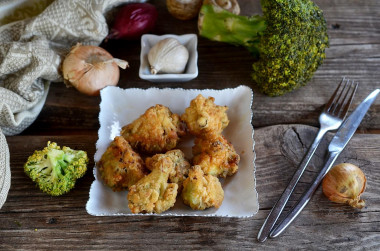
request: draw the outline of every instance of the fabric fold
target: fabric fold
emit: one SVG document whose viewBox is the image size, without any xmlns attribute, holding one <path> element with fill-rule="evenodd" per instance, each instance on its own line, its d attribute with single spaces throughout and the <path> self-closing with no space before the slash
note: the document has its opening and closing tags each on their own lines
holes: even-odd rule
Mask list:
<svg viewBox="0 0 380 251">
<path fill-rule="evenodd" d="M 9 23 L 0 27 L 0 151 L 0 209 L 6 198 L 10 184 L 9 152 L 5 137 L 20 133 L 33 123 L 42 109 L 46 99 L 50 82 L 62 82 L 62 77 L 59 70 L 62 60 L 72 46 L 79 42 L 83 44 L 99 45 L 109 32 L 105 16 L 108 11 L 117 5 L 132 2 L 146 2 L 142 0 L 56 0 L 46 7 L 41 13 L 34 17 Z"/>
</svg>

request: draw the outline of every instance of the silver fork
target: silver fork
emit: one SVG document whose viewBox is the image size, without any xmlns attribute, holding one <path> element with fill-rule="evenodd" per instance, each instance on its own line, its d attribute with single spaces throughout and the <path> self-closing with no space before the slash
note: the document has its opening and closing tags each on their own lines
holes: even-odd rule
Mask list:
<svg viewBox="0 0 380 251">
<path fill-rule="evenodd" d="M 263 242 L 266 240 L 283 210 L 290 196 L 312 157 L 322 139 L 327 132 L 338 129 L 345 117 L 351 104 L 357 88 L 357 83 L 348 79 L 343 78 L 325 107 L 319 118 L 320 128 L 314 140 L 307 153 L 302 160 L 290 181 L 279 199 L 271 210 L 259 232 L 257 237 L 258 241 Z"/>
</svg>

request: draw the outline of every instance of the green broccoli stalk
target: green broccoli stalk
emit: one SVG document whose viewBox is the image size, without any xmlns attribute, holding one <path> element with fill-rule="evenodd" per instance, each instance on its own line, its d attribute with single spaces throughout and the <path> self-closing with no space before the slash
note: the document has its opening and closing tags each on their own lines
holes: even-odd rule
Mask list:
<svg viewBox="0 0 380 251">
<path fill-rule="evenodd" d="M 211 5 L 202 5 L 198 26 L 200 35 L 212 40 L 230 43 L 235 45 L 244 46 L 259 59 L 253 63 L 252 78 L 262 92 L 270 96 L 278 96 L 303 86 L 309 81 L 325 57 L 325 49 L 328 45 L 328 39 L 326 22 L 319 7 L 309 0 L 261 0 L 263 16 L 255 16 L 251 17 L 239 16 Z"/>
<path fill-rule="evenodd" d="M 49 141 L 46 147 L 42 151 L 37 150 L 30 156 L 24 166 L 24 171 L 37 185 L 42 191 L 54 196 L 58 196 L 67 193 L 74 187 L 76 180 L 84 175 L 87 169 L 88 158 L 86 152 L 81 150 L 75 150 L 64 146 L 62 149 L 54 142 Z"/>
</svg>

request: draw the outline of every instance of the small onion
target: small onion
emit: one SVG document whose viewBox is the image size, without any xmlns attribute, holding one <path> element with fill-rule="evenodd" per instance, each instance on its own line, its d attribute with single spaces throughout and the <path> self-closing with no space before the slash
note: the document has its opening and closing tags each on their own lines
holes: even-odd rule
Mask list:
<svg viewBox="0 0 380 251">
<path fill-rule="evenodd" d="M 140 38 L 140 36 L 149 32 L 154 28 L 158 15 L 156 8 L 152 4 L 146 3 L 131 3 L 133 4 L 128 4 L 121 8 L 121 9 L 117 14 L 114 22 L 109 34 L 106 39 L 126 39 L 131 40 Z"/>
<path fill-rule="evenodd" d="M 197 16 L 202 5 L 202 0 L 166 0 L 166 2 L 167 8 L 170 14 L 176 18 L 182 20 L 189 20 L 194 18 Z"/>
<path fill-rule="evenodd" d="M 352 164 L 347 163 L 343 163 L 333 167 L 326 175 L 323 180 L 322 185 L 323 192 L 328 199 L 334 202 L 341 203 L 345 203 L 355 208 L 363 208 L 365 205 L 365 201 L 360 199 L 360 195 L 364 192 L 366 185 L 366 178 L 364 174 L 360 168 Z"/>
<path fill-rule="evenodd" d="M 69 86 L 72 85 L 79 91 L 85 94 L 92 96 L 99 95 L 100 90 L 106 86 L 116 86 L 119 80 L 119 67 L 124 69 L 129 66 L 127 61 L 114 58 L 107 51 L 100 47 L 96 46 L 86 46 L 78 44 L 73 47 L 69 53 L 65 58 L 62 65 L 62 71 L 65 83 Z"/>
</svg>

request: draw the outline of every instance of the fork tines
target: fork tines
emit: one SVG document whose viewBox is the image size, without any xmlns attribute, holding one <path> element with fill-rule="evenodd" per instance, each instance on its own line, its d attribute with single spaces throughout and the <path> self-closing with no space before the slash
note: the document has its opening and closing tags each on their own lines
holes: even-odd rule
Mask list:
<svg viewBox="0 0 380 251">
<path fill-rule="evenodd" d="M 352 81 L 354 80 L 347 79 L 344 77 L 340 83 L 329 101 L 326 105 L 326 111 L 330 113 L 343 119 L 347 113 L 348 110 L 352 102 L 353 98 L 358 86 L 358 82 Z"/>
</svg>

